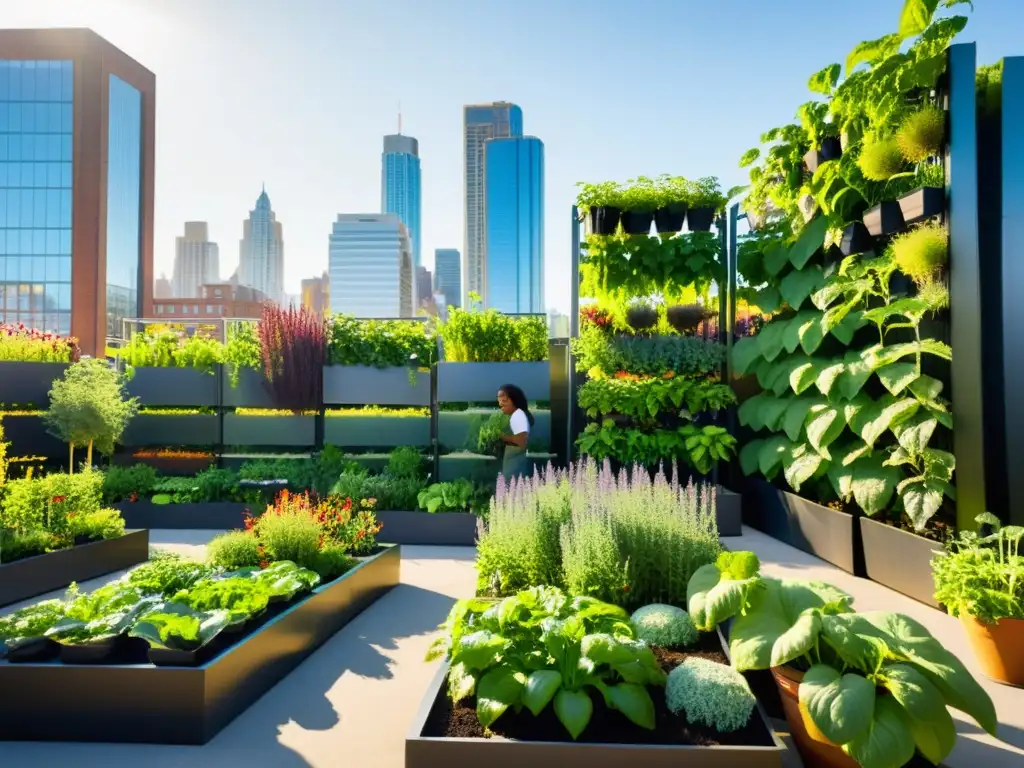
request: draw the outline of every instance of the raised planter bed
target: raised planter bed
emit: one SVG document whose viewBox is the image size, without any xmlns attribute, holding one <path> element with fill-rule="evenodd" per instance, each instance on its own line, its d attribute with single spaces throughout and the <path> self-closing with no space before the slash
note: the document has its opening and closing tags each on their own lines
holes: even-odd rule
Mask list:
<svg viewBox="0 0 1024 768">
<path fill-rule="evenodd" d="M 10 361 L 1 361 L 0 366 L 0 403 L 8 406 L 17 405 L 22 406 L 35 405 L 49 407 L 49 392 L 55 379 L 62 377 L 68 365 L 63 363 L 53 363 Z"/>
<path fill-rule="evenodd" d="M 400 582 L 401 547 L 393 546 L 368 559 L 342 577 L 320 587 L 198 667 L 157 667 L 149 663 L 120 666 L 83 664 L 15 663 L 0 661 L 0 690 L 19 690 L 18 697 L 0 697 L 0 740 L 66 741 L 177 744 L 205 744 L 350 621 Z"/>
<path fill-rule="evenodd" d="M 376 511 L 376 517 L 384 526 L 377 536 L 378 540 L 389 543 L 413 545 L 452 546 L 475 546 L 478 532 L 478 519 L 475 515 L 465 512 L 440 512 L 432 514 L 424 511 Z"/>
<path fill-rule="evenodd" d="M 128 381 L 126 387 L 129 395 L 139 397 L 141 406 L 162 407 L 213 407 L 218 405 L 218 375 L 190 368 L 148 367 L 138 367 L 133 369 L 132 377 Z"/>
<path fill-rule="evenodd" d="M 505 384 L 515 384 L 522 389 L 530 401 L 550 400 L 550 361 L 533 362 L 463 363 L 442 362 L 437 365 L 437 401 L 442 402 L 477 402 L 496 401 L 498 389 Z"/>
<path fill-rule="evenodd" d="M 120 443 L 126 446 L 211 446 L 219 443 L 219 428 L 218 417 L 213 414 L 148 414 L 144 412 L 136 415 L 129 421 Z"/>
<path fill-rule="evenodd" d="M 47 431 L 47 428 L 40 415 L 4 415 L 2 419 L 4 439 L 8 444 L 7 456 L 44 456 L 48 458 L 61 458 L 66 462 L 68 455 L 68 446 Z"/>
<path fill-rule="evenodd" d="M 275 446 L 308 447 L 315 445 L 315 417 L 299 415 L 275 416 L 240 415 L 233 413 L 225 413 L 223 419 L 223 445 L 240 446 Z"/>
<path fill-rule="evenodd" d="M 154 504 L 148 500 L 135 502 L 120 502 L 112 505 L 120 511 L 127 527 L 132 528 L 166 529 L 175 530 L 227 530 L 244 528 L 244 513 L 252 507 L 246 504 L 234 502 L 218 502 L 171 504 Z"/>
<path fill-rule="evenodd" d="M 484 409 L 480 408 L 463 411 L 441 411 L 438 415 L 438 444 L 451 450 L 459 450 L 466 447 L 470 429 L 475 419 L 482 417 L 486 418 L 492 414 L 497 412 L 497 408 L 491 409 Z M 551 424 L 551 412 L 547 410 L 537 410 L 532 412 L 535 418 L 535 423 L 531 431 L 530 443 L 542 443 L 546 445 L 550 444 Z"/>
<path fill-rule="evenodd" d="M 399 446 L 425 447 L 430 445 L 430 417 L 396 416 L 347 416 L 327 416 L 324 420 L 324 444 L 360 448 L 389 448 Z"/>
<path fill-rule="evenodd" d="M 128 453 L 115 454 L 112 458 L 113 463 L 119 466 L 129 466 L 135 464 L 144 464 L 152 467 L 162 474 L 174 476 L 190 476 L 195 475 L 213 466 L 216 458 L 212 455 L 190 457 L 160 456 L 139 456 Z"/>
<path fill-rule="evenodd" d="M 439 482 L 451 482 L 462 478 L 474 481 L 493 480 L 501 470 L 501 463 L 494 457 L 475 454 L 462 453 L 451 455 L 443 455 L 439 457 Z"/>
<path fill-rule="evenodd" d="M 859 521 L 864 554 L 866 576 L 875 581 L 931 607 L 940 608 L 939 604 L 934 598 L 934 585 L 931 561 L 935 554 L 944 551 L 940 543 L 862 516 Z"/>
<path fill-rule="evenodd" d="M 381 369 L 367 366 L 326 366 L 323 370 L 323 403 L 330 405 L 355 405 L 374 404 L 384 406 L 416 406 L 425 407 L 430 405 L 430 373 L 405 367 L 385 368 Z"/>
<path fill-rule="evenodd" d="M 732 537 L 742 535 L 742 495 L 718 485 L 716 489 L 716 517 L 719 536 Z"/>
<path fill-rule="evenodd" d="M 766 481 L 756 478 L 748 478 L 743 493 L 743 514 L 745 523 L 783 542 L 833 564 L 848 572 L 860 575 L 863 569 L 856 564 L 860 554 L 859 530 L 852 515 L 823 506 L 791 493 L 777 489 Z"/>
<path fill-rule="evenodd" d="M 103 540 L 16 561 L 0 565 L 0 606 L 8 605 L 66 587 L 72 582 L 80 582 L 133 566 L 149 559 L 149 530 L 130 530 L 117 539 Z"/>
<path fill-rule="evenodd" d="M 441 666 L 430 686 L 406 738 L 405 751 L 405 768 L 432 768 L 443 765 L 484 765 L 490 768 L 519 768 L 523 766 L 583 765 L 604 768 L 634 768 L 641 765 L 647 768 L 781 768 L 786 747 L 771 729 L 760 705 L 756 706 L 746 732 L 757 745 L 702 746 L 670 743 L 639 744 L 596 743 L 586 741 L 587 736 L 598 731 L 598 722 L 592 722 L 579 741 L 571 741 L 566 733 L 565 741 L 531 741 L 498 737 L 484 738 L 444 736 L 441 732 L 451 706 L 448 699 L 447 682 L 449 667 L 447 663 Z M 618 726 L 621 715 L 609 713 L 607 723 L 613 727 Z M 725 643 L 719 633 L 719 641 L 726 656 Z M 545 711 L 538 721 L 551 714 Z M 593 718 L 599 717 L 597 707 Z"/>
<path fill-rule="evenodd" d="M 275 407 L 273 396 L 269 382 L 261 371 L 255 371 L 251 369 L 240 369 L 238 377 L 238 385 L 232 388 L 227 369 L 221 379 L 221 404 L 226 407 L 263 408 L 271 409 Z"/>
</svg>

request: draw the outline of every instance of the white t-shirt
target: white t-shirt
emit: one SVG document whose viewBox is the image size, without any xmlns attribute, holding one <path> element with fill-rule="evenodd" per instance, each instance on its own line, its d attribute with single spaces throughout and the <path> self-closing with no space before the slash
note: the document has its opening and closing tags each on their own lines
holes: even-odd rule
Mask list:
<svg viewBox="0 0 1024 768">
<path fill-rule="evenodd" d="M 525 413 L 522 409 L 518 409 L 510 416 L 510 427 L 513 435 L 517 435 L 525 433 L 529 434 L 530 430 L 530 426 L 529 421 Z"/>
</svg>

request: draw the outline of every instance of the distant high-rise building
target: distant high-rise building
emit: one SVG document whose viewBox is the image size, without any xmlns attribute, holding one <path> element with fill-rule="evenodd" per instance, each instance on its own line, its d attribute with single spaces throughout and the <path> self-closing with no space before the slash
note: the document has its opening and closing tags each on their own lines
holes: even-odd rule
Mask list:
<svg viewBox="0 0 1024 768">
<path fill-rule="evenodd" d="M 155 75 L 89 29 L 5 29 L 0 31 L 0 182 L 0 226 L 7 240 L 0 256 L 0 322 L 22 323 L 40 330 L 78 337 L 83 354 L 103 357 L 107 336 L 122 337 L 125 319 L 142 317 L 151 306 L 154 286 L 153 257 L 155 125 Z"/>
<path fill-rule="evenodd" d="M 240 245 L 240 259 L 237 273 L 239 284 L 259 291 L 271 301 L 279 303 L 284 299 L 283 281 L 284 261 L 284 248 L 282 226 L 276 219 L 270 200 L 264 188 L 257 200 L 256 205 L 243 225 L 243 235 Z"/>
<path fill-rule="evenodd" d="M 224 323 L 219 321 L 223 318 L 236 319 L 259 319 L 266 297 L 261 292 L 247 287 L 218 282 L 201 286 L 196 297 L 186 298 L 174 297 L 154 300 L 152 313 L 149 317 L 165 320 L 173 320 L 177 324 L 201 327 L 223 341 Z"/>
<path fill-rule="evenodd" d="M 329 239 L 329 287 L 331 312 L 347 314 L 365 318 L 413 317 L 414 276 L 410 239 L 406 228 L 396 214 L 338 214 Z"/>
<path fill-rule="evenodd" d="M 570 329 L 569 316 L 554 309 L 549 310 L 549 311 L 549 334 L 550 338 L 568 338 L 570 335 Z"/>
<path fill-rule="evenodd" d="M 433 293 L 431 272 L 424 267 L 421 266 L 416 269 L 416 300 L 417 306 L 421 306 L 423 302 L 432 300 Z"/>
<path fill-rule="evenodd" d="M 414 270 L 421 265 L 421 170 L 417 139 L 401 134 L 401 120 L 399 116 L 399 133 L 395 135 L 386 135 L 383 142 L 381 188 L 381 213 L 397 215 L 406 227 L 410 237 Z"/>
<path fill-rule="evenodd" d="M 325 271 L 322 276 L 305 279 L 301 280 L 301 305 L 318 314 L 325 314 L 329 312 L 329 275 Z"/>
<path fill-rule="evenodd" d="M 447 306 L 460 307 L 462 294 L 461 273 L 461 258 L 458 249 L 435 249 L 434 289 L 443 295 Z"/>
<path fill-rule="evenodd" d="M 165 274 L 161 274 L 161 277 L 156 280 L 154 290 L 154 299 L 162 299 L 171 298 L 173 295 L 173 290 L 171 281 L 167 278 Z"/>
<path fill-rule="evenodd" d="M 484 264 L 485 286 L 485 306 L 512 314 L 544 313 L 543 277 L 544 199 L 544 144 L 535 137 L 489 139 L 485 144 L 485 181 L 486 245 Z"/>
<path fill-rule="evenodd" d="M 519 106 L 506 102 L 494 102 L 489 104 L 469 105 L 464 106 L 464 149 L 465 235 L 463 257 L 463 305 L 468 307 L 468 293 L 473 292 L 481 295 L 485 306 L 489 306 L 487 298 L 486 264 L 484 258 L 486 246 L 484 145 L 487 140 L 497 138 L 521 137 L 523 133 L 523 115 Z M 448 295 L 449 302 L 455 297 Z"/>
<path fill-rule="evenodd" d="M 217 244 L 209 241 L 207 222 L 185 222 L 184 236 L 176 236 L 176 251 L 173 272 L 172 288 L 174 297 L 186 298 L 199 297 L 201 292 L 201 286 L 220 282 L 219 251 Z"/>
</svg>

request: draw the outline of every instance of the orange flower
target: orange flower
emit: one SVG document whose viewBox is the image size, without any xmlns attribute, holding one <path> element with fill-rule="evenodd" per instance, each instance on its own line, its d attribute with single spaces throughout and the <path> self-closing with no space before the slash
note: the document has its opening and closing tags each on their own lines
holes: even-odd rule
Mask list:
<svg viewBox="0 0 1024 768">
<path fill-rule="evenodd" d="M 674 371 L 668 371 L 663 374 L 662 378 L 666 380 L 674 379 L 675 375 L 676 375 Z"/>
</svg>

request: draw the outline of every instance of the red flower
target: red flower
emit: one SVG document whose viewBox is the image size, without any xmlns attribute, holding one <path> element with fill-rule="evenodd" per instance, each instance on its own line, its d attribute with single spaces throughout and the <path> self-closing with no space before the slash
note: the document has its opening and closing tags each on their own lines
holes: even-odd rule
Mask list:
<svg viewBox="0 0 1024 768">
<path fill-rule="evenodd" d="M 136 492 L 132 492 L 129 497 L 129 501 L 132 502 L 136 502 L 138 499 L 138 495 Z"/>
<path fill-rule="evenodd" d="M 51 499 L 52 503 L 61 503 L 65 501 L 66 501 L 67 497 L 65 496 L 56 496 Z"/>
</svg>

